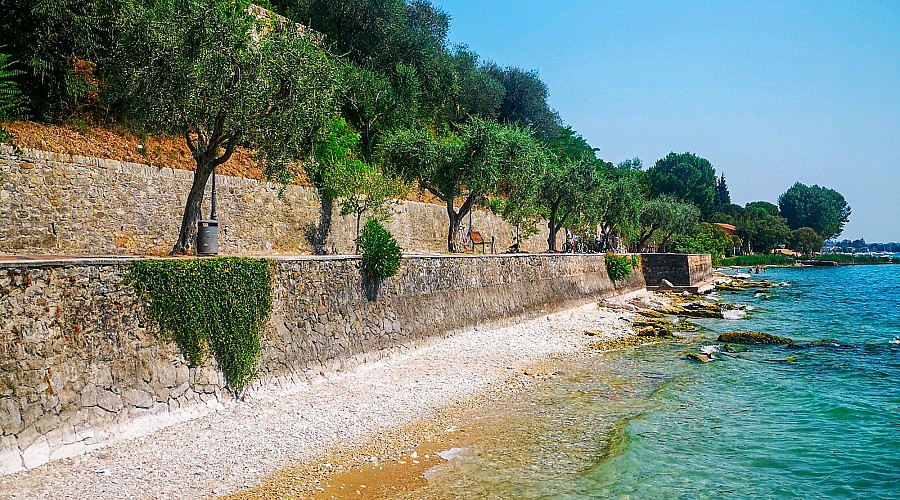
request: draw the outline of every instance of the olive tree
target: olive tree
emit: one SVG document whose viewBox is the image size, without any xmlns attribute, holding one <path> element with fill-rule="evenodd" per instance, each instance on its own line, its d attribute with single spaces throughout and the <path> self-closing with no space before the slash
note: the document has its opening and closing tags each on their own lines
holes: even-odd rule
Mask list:
<svg viewBox="0 0 900 500">
<path fill-rule="evenodd" d="M 378 220 L 384 220 L 388 218 L 390 205 L 397 202 L 399 198 L 405 193 L 406 187 L 400 182 L 385 175 L 376 168 L 359 160 L 351 159 L 333 167 L 326 174 L 326 182 L 331 185 L 341 205 L 341 216 L 353 215 L 356 220 L 356 248 L 359 252 L 359 239 L 362 216 L 367 213 L 371 213 L 371 218 Z"/>
<path fill-rule="evenodd" d="M 663 196 L 650 200 L 642 205 L 639 217 L 639 230 L 636 242 L 638 251 L 643 250 L 652 237 L 659 241 L 662 247 L 666 248 L 674 236 L 691 232 L 700 220 L 700 211 L 696 206 L 690 203 L 681 202 L 671 196 Z"/>
<path fill-rule="evenodd" d="M 268 177 L 286 181 L 290 179 L 288 165 L 309 151 L 312 138 L 336 111 L 337 72 L 328 56 L 290 26 L 268 28 L 237 2 L 226 0 L 150 0 L 142 4 L 134 4 L 121 20 L 107 74 L 111 93 L 129 110 L 129 116 L 151 130 L 183 136 L 196 165 L 173 254 L 191 253 L 194 249 L 203 196 L 208 180 L 216 167 L 228 161 L 238 145 L 250 146 L 258 151 L 257 157 Z"/>
<path fill-rule="evenodd" d="M 472 209 L 475 203 L 482 201 L 486 196 L 498 194 L 505 180 L 517 178 L 533 170 L 540 157 L 540 147 L 527 131 L 515 126 L 506 126 L 490 121 L 473 117 L 466 123 L 458 126 L 455 134 L 439 135 L 425 129 L 406 129 L 396 131 L 384 139 L 381 148 L 386 167 L 408 183 L 415 182 L 445 203 L 449 222 L 447 240 L 449 252 L 457 250 L 455 239 L 462 220 Z"/>
<path fill-rule="evenodd" d="M 594 204 L 601 195 L 599 189 L 603 181 L 603 174 L 598 168 L 597 159 L 587 156 L 577 159 L 557 157 L 552 158 L 544 164 L 541 174 L 540 202 L 548 218 L 548 251 L 552 252 L 556 251 L 556 236 L 560 229 L 579 215 L 590 211 Z"/>
</svg>

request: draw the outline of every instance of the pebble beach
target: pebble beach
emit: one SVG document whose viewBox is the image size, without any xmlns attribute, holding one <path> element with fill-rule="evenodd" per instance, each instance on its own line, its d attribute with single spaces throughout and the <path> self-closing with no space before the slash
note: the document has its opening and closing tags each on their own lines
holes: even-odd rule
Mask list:
<svg viewBox="0 0 900 500">
<path fill-rule="evenodd" d="M 441 338 L 381 362 L 365 364 L 345 373 L 328 373 L 288 388 L 258 389 L 241 400 L 226 403 L 212 413 L 138 438 L 125 440 L 82 456 L 61 460 L 21 473 L 0 477 L 0 498 L 195 498 L 234 495 L 244 498 L 310 497 L 325 476 L 346 472 L 362 463 L 390 459 L 416 445 L 425 435 L 440 432 L 454 410 L 486 402 L 494 393 L 518 390 L 551 360 L 586 349 L 599 340 L 627 339 L 634 334 L 630 327 L 636 310 L 659 305 L 646 291 L 639 291 L 610 300 L 506 325 L 484 325 Z"/>
</svg>

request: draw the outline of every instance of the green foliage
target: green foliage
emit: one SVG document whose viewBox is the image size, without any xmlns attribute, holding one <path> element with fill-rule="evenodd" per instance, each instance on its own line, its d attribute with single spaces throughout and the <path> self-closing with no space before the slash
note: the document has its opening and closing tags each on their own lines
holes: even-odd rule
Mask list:
<svg viewBox="0 0 900 500">
<path fill-rule="evenodd" d="M 753 254 L 751 255 L 744 255 L 727 258 L 722 261 L 721 265 L 726 266 L 746 266 L 750 267 L 755 266 L 769 265 L 788 266 L 795 265 L 795 260 L 786 256 L 778 254 Z"/>
<path fill-rule="evenodd" d="M 554 139 L 559 137 L 559 129 L 560 121 L 558 115 L 548 105 L 549 90 L 536 71 L 528 71 L 513 67 L 502 68 L 492 63 L 486 69 L 493 78 L 500 82 L 504 89 L 503 100 L 500 106 L 498 117 L 498 122 L 506 124 L 517 124 L 533 131 L 538 138 L 548 143 L 552 143 Z"/>
<path fill-rule="evenodd" d="M 392 276 L 398 272 L 402 257 L 402 251 L 393 236 L 377 221 L 369 218 L 358 238 L 358 245 L 362 253 L 362 269 L 364 274 L 370 278 L 380 281 Z"/>
<path fill-rule="evenodd" d="M 743 215 L 745 217 L 755 217 L 763 215 L 781 216 L 778 206 L 766 201 L 756 201 L 745 204 Z"/>
<path fill-rule="evenodd" d="M 579 229 L 593 225 L 598 221 L 603 200 L 602 190 L 607 182 L 603 169 L 608 166 L 592 156 L 586 156 L 576 159 L 562 157 L 558 155 L 548 155 L 537 178 L 540 183 L 538 202 L 542 212 L 547 214 L 549 231 L 548 244 L 548 251 L 556 251 L 556 234 L 563 226 L 572 225 Z"/>
<path fill-rule="evenodd" d="M 376 220 L 387 220 L 390 214 L 388 207 L 391 202 L 395 202 L 407 191 L 406 186 L 394 179 L 387 177 L 377 169 L 358 160 L 351 160 L 340 163 L 327 171 L 324 182 L 336 193 L 336 198 L 340 199 L 342 216 L 352 215 L 356 217 L 356 236 L 359 237 L 360 223 L 363 214 L 369 212 Z"/>
<path fill-rule="evenodd" d="M 343 69 L 342 78 L 346 87 L 342 102 L 342 114 L 360 134 L 360 154 L 367 161 L 371 160 L 378 141 L 385 132 L 396 128 L 413 126 L 418 116 L 418 100 L 420 89 L 420 84 L 414 70 L 409 66 L 401 65 L 396 69 L 392 78 L 379 71 L 362 67 L 348 62 Z"/>
<path fill-rule="evenodd" d="M 621 256 L 610 253 L 607 253 L 605 257 L 605 263 L 609 277 L 614 281 L 621 281 L 631 276 L 633 269 L 633 264 L 632 259 L 627 256 Z"/>
<path fill-rule="evenodd" d="M 22 70 L 16 69 L 16 63 L 9 54 L 0 52 L 0 120 L 7 120 L 13 117 L 20 111 L 21 107 L 24 103 L 24 98 L 15 78 L 25 74 Z"/>
<path fill-rule="evenodd" d="M 641 163 L 639 159 L 629 160 L 610 170 L 608 176 L 609 180 L 604 191 L 603 201 L 601 209 L 602 219 L 600 226 L 602 236 L 607 249 L 611 249 L 612 237 L 616 235 L 622 236 L 635 234 L 639 231 L 641 209 L 646 201 L 643 192 L 644 173 L 632 167 Z"/>
<path fill-rule="evenodd" d="M 22 81 L 31 114 L 40 119 L 66 119 L 88 105 L 97 102 L 98 81 L 94 71 L 114 38 L 115 20 L 134 0 L 4 0 L 0 9 L 0 46 L 6 46 L 14 59 L 21 61 L 27 72 Z"/>
<path fill-rule="evenodd" d="M 787 241 L 790 236 L 790 231 L 784 218 L 779 215 L 772 215 L 768 210 L 748 208 L 745 217 L 738 223 L 738 233 L 745 243 L 749 245 L 753 251 L 767 253 L 777 246 Z"/>
<path fill-rule="evenodd" d="M 832 239 L 840 235 L 851 214 L 851 208 L 841 194 L 834 190 L 816 185 L 810 187 L 798 182 L 779 197 L 778 202 L 781 214 L 787 219 L 788 224 L 791 229 L 798 229 L 802 227 L 808 227 L 827 240 Z"/>
<path fill-rule="evenodd" d="M 704 216 L 712 212 L 715 194 L 716 180 L 715 170 L 709 161 L 690 152 L 682 153 L 671 152 L 665 157 L 657 161 L 655 165 L 648 170 L 648 178 L 651 191 L 654 196 L 670 195 L 679 200 L 692 203 L 698 208 Z"/>
<path fill-rule="evenodd" d="M 353 161 L 353 155 L 360 142 L 360 135 L 342 118 L 336 118 L 329 121 L 315 137 L 313 148 L 313 158 L 302 164 L 308 179 L 319 192 L 320 196 L 332 200 L 339 196 L 337 181 L 341 178 L 332 171 L 341 167 L 348 162 Z"/>
<path fill-rule="evenodd" d="M 184 253 L 193 248 L 203 191 L 213 169 L 228 160 L 239 144 L 254 148 L 267 176 L 285 182 L 291 179 L 289 165 L 308 153 L 314 136 L 337 112 L 337 70 L 329 57 L 308 38 L 299 36 L 290 27 L 271 29 L 246 11 L 246 3 L 223 0 L 152 0 L 131 6 L 122 18 L 107 66 L 109 95 L 127 110 L 131 119 L 151 131 L 166 132 L 184 137 L 197 165 L 178 240 L 172 253 Z"/>
<path fill-rule="evenodd" d="M 724 229 L 716 225 L 704 222 L 698 225 L 692 233 L 684 235 L 676 239 L 674 246 L 676 252 L 687 253 L 698 253 L 711 255 L 713 265 L 719 265 L 724 257 L 726 249 L 730 248 L 733 242 Z"/>
<path fill-rule="evenodd" d="M 213 353 L 231 389 L 240 392 L 255 375 L 261 349 L 262 331 L 268 320 L 272 309 L 272 272 L 267 260 L 236 258 L 214 259 L 166 260 L 149 260 L 133 262 L 128 270 L 127 281 L 145 301 L 149 318 L 159 326 L 163 338 L 174 340 L 180 347 L 189 365 L 193 367 L 202 366 L 209 350 Z"/>
<path fill-rule="evenodd" d="M 790 248 L 803 254 L 808 254 L 821 251 L 824 244 L 824 238 L 820 237 L 812 228 L 804 227 L 792 231 L 788 241 Z"/>
<path fill-rule="evenodd" d="M 390 172 L 409 184 L 416 183 L 446 203 L 450 225 L 448 229 L 448 249 L 454 251 L 454 235 L 462 218 L 470 211 L 474 204 L 482 201 L 488 196 L 500 194 L 502 187 L 514 187 L 518 182 L 533 176 L 542 157 L 540 147 L 525 130 L 514 126 L 503 126 L 493 122 L 472 117 L 468 122 L 459 126 L 456 134 L 436 134 L 424 129 L 409 129 L 396 131 L 386 137 L 380 148 L 386 166 Z M 457 198 L 465 198 L 459 209 L 455 209 Z"/>
<path fill-rule="evenodd" d="M 24 101 L 20 88 L 14 79 L 24 74 L 24 72 L 14 67 L 15 61 L 11 60 L 10 54 L 0 53 L 0 121 L 7 120 L 16 115 L 19 111 Z M 12 138 L 10 134 L 0 125 L 0 143 L 10 142 Z"/>
<path fill-rule="evenodd" d="M 716 183 L 714 193 L 713 207 L 717 210 L 720 210 L 731 205 L 731 199 L 729 190 L 727 186 L 725 175 L 723 172 Z"/>
<path fill-rule="evenodd" d="M 867 265 L 890 264 L 900 264 L 900 258 L 893 258 L 879 257 L 868 255 L 857 255 L 835 254 L 824 254 L 816 257 L 816 260 L 837 262 L 841 264 L 856 265 Z"/>
<path fill-rule="evenodd" d="M 638 250 L 642 249 L 651 241 L 657 241 L 664 247 L 668 247 L 669 243 L 677 236 L 691 233 L 699 221 L 700 213 L 696 206 L 690 203 L 681 202 L 667 195 L 647 201 L 642 205 L 639 218 L 640 231 L 638 232 L 637 241 Z"/>
</svg>

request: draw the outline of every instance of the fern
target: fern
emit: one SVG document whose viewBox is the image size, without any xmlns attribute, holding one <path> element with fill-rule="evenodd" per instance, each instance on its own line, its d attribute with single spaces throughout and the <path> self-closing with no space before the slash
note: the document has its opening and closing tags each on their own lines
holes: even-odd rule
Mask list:
<svg viewBox="0 0 900 500">
<path fill-rule="evenodd" d="M 15 61 L 13 61 L 10 55 L 4 53 L 0 53 L 0 120 L 7 120 L 15 116 L 24 102 L 24 98 L 18 85 L 13 79 L 23 74 L 25 72 L 14 68 Z"/>
</svg>

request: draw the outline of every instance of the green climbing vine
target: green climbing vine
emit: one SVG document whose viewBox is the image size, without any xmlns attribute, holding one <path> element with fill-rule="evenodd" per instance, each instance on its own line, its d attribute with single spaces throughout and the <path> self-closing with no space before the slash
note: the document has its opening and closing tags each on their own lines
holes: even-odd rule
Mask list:
<svg viewBox="0 0 900 500">
<path fill-rule="evenodd" d="M 178 344 L 191 367 L 201 366 L 209 352 L 213 353 L 231 389 L 239 393 L 255 375 L 261 351 L 262 331 L 270 316 L 272 307 L 272 277 L 271 262 L 260 259 L 238 258 L 219 258 L 215 259 L 185 259 L 137 261 L 131 264 L 126 279 L 145 301 L 149 318 L 158 325 L 163 338 L 173 340 Z"/>
<path fill-rule="evenodd" d="M 633 261 L 626 256 L 619 256 L 611 253 L 607 253 L 605 259 L 606 267 L 610 278 L 614 281 L 621 281 L 631 276 Z"/>
</svg>

